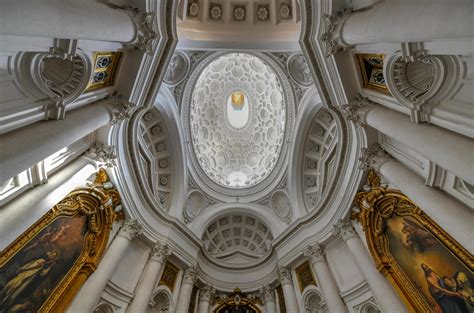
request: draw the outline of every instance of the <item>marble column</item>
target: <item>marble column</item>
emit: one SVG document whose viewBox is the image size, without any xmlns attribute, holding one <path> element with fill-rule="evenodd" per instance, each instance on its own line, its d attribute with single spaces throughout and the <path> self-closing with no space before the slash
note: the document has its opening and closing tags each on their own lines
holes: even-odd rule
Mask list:
<svg viewBox="0 0 474 313">
<path fill-rule="evenodd" d="M 0 249 L 1 251 L 31 225 L 32 221 L 36 221 L 80 184 L 84 183 L 89 177 L 97 171 L 94 160 L 82 156 L 59 170 L 51 177 L 49 177 L 47 183 L 35 187 L 10 201 L 0 209 Z"/>
<path fill-rule="evenodd" d="M 206 285 L 201 288 L 200 289 L 199 299 L 198 308 L 198 313 L 209 313 L 210 303 L 211 300 L 214 294 L 215 290 L 212 286 Z"/>
<path fill-rule="evenodd" d="M 298 303 L 293 283 L 290 269 L 285 267 L 280 267 L 278 271 L 279 277 L 283 292 L 285 302 L 286 312 L 298 313 L 300 312 Z"/>
<path fill-rule="evenodd" d="M 412 123 L 409 116 L 403 114 L 387 108 L 381 105 L 372 102 L 367 99 L 358 98 L 347 105 L 343 107 L 343 113 L 350 120 L 362 125 L 369 125 L 384 134 L 398 141 L 429 159 L 437 164 L 470 184 L 474 184 L 474 159 L 471 154 L 474 150 L 474 140 L 469 138 L 434 125 Z"/>
<path fill-rule="evenodd" d="M 135 292 L 135 295 L 130 306 L 127 311 L 131 313 L 136 312 L 146 312 L 154 290 L 160 277 L 163 266 L 171 252 L 167 245 L 159 242 L 157 242 L 151 250 L 148 262 L 142 274 L 142 278 Z"/>
<path fill-rule="evenodd" d="M 384 151 L 380 145 L 376 144 L 369 148 L 362 150 L 362 155 L 360 159 L 362 169 L 373 168 L 394 185 L 409 198 L 447 232 L 462 245 L 472 253 L 474 250 L 474 243 L 472 240 L 472 223 L 474 220 L 474 211 L 439 189 L 426 186 L 423 179 L 412 171 L 396 160 L 390 157 L 388 153 Z"/>
<path fill-rule="evenodd" d="M 362 12 L 333 15 L 324 15 L 325 31 L 320 38 L 333 47 L 337 47 L 333 52 L 349 45 L 373 43 L 395 43 L 432 41 L 438 39 L 465 38 L 471 37 L 474 30 L 472 22 L 472 2 L 468 0 L 438 1 L 426 0 L 409 1 L 402 0 L 386 0 Z M 444 20 L 455 21 L 457 23 L 439 23 Z"/>
<path fill-rule="evenodd" d="M 78 39 L 121 42 L 126 44 L 139 46 L 149 44 L 148 40 L 156 38 L 156 34 L 152 28 L 154 14 L 139 14 L 133 11 L 112 8 L 102 3 L 94 1 L 52 0 L 39 0 L 35 1 L 21 0 L 1 0 L 0 5 L 0 35 L 43 37 L 66 39 Z"/>
<path fill-rule="evenodd" d="M 334 225 L 334 234 L 341 237 L 345 242 L 347 246 L 357 263 L 357 264 L 371 289 L 383 312 L 407 312 L 406 307 L 405 306 L 397 295 L 388 281 L 377 269 L 368 251 L 354 229 L 350 221 L 340 221 Z"/>
<path fill-rule="evenodd" d="M 181 286 L 176 307 L 175 313 L 188 313 L 193 287 L 195 282 L 197 278 L 197 273 L 195 267 L 192 266 L 185 269 Z"/>
<path fill-rule="evenodd" d="M 276 299 L 275 288 L 270 285 L 264 285 L 260 290 L 264 303 L 265 309 L 265 313 L 275 313 L 277 312 L 276 307 Z"/>
<path fill-rule="evenodd" d="M 347 308 L 340 296 L 340 292 L 333 278 L 324 256 L 324 252 L 321 246 L 317 244 L 308 246 L 304 252 L 304 256 L 308 257 L 316 274 L 322 293 L 327 305 L 329 312 L 332 313 L 332 312 L 339 313 L 347 312 Z"/>
<path fill-rule="evenodd" d="M 82 287 L 67 311 L 72 313 L 87 312 L 91 312 L 99 300 L 101 295 L 109 280 L 112 276 L 123 257 L 131 241 L 136 237 L 142 234 L 142 226 L 135 220 L 129 220 L 124 222 L 118 233 L 108 248 L 97 269 L 89 278 Z"/>
<path fill-rule="evenodd" d="M 135 106 L 129 102 L 116 98 L 111 98 L 87 105 L 69 112 L 67 118 L 63 120 L 51 120 L 41 121 L 7 133 L 0 136 L 0 165 L 0 182 L 3 182 L 44 159 L 60 149 L 64 148 L 96 130 L 101 127 L 108 124 L 115 124 L 131 116 Z"/>
</svg>

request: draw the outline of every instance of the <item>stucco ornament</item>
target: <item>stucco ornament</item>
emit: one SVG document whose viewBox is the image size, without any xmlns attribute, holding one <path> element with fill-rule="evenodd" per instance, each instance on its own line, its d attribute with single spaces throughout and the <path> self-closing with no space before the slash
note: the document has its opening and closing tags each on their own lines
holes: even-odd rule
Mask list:
<svg viewBox="0 0 474 313">
<path fill-rule="evenodd" d="M 203 70 L 194 87 L 189 117 L 191 136 L 194 152 L 201 168 L 210 179 L 221 186 L 235 188 L 244 188 L 253 186 L 264 180 L 274 168 L 279 156 L 285 132 L 286 112 L 282 87 L 274 71 L 258 57 L 249 54 L 239 53 L 230 53 L 222 56 L 213 61 Z M 231 107 L 231 95 L 238 91 L 244 95 L 245 102 L 242 108 Z"/>
<path fill-rule="evenodd" d="M 304 87 L 310 86 L 313 82 L 313 79 L 310 70 L 303 54 L 295 54 L 289 58 L 288 63 L 288 70 L 291 77 L 295 82 Z"/>
<path fill-rule="evenodd" d="M 177 85 L 179 83 L 184 79 L 188 71 L 189 67 L 189 63 L 184 53 L 176 52 L 172 57 L 167 70 L 163 79 L 165 83 L 171 86 Z"/>
</svg>

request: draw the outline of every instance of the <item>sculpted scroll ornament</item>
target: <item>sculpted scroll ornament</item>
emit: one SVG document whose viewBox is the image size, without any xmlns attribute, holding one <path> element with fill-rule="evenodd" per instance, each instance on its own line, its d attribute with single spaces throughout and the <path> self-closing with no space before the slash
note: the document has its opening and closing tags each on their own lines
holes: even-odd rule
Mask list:
<svg viewBox="0 0 474 313">
<path fill-rule="evenodd" d="M 359 95 L 348 104 L 342 106 L 342 113 L 344 117 L 348 120 L 353 122 L 359 126 L 366 126 L 365 119 L 367 114 L 374 104 L 367 98 L 361 97 L 363 96 Z"/>
<path fill-rule="evenodd" d="M 150 260 L 159 261 L 157 262 L 163 263 L 165 262 L 169 255 L 171 255 L 171 250 L 166 243 L 157 242 L 153 247 L 151 252 L 150 255 Z"/>
<path fill-rule="evenodd" d="M 135 219 L 131 220 L 129 220 L 125 221 L 119 231 L 118 236 L 122 236 L 130 241 L 134 239 L 135 237 L 139 236 L 143 233 L 143 229 L 141 224 Z"/>
<path fill-rule="evenodd" d="M 282 285 L 287 284 L 292 284 L 292 280 L 291 271 L 289 268 L 285 267 L 279 267 L 278 272 L 280 282 Z"/>
<path fill-rule="evenodd" d="M 274 302 L 276 301 L 276 297 L 275 288 L 270 285 L 266 285 L 260 288 L 260 293 L 262 296 L 264 303 L 273 301 Z"/>
<path fill-rule="evenodd" d="M 86 155 L 90 158 L 97 162 L 100 167 L 110 168 L 116 166 L 116 158 L 117 160 L 116 150 L 114 145 L 106 145 L 98 140 L 87 152 Z"/>
<path fill-rule="evenodd" d="M 111 125 L 115 125 L 121 122 L 130 118 L 136 109 L 136 105 L 124 99 L 118 94 L 116 93 L 106 100 L 108 108 L 112 115 L 112 119 L 110 123 Z"/>
<path fill-rule="evenodd" d="M 318 244 L 313 244 L 315 245 L 311 245 L 307 246 L 303 253 L 305 255 L 304 256 L 308 257 L 311 262 L 314 263 L 321 262 L 325 262 L 324 254 L 325 255 L 323 248 Z"/>
<path fill-rule="evenodd" d="M 204 301 L 208 302 L 211 300 L 215 293 L 215 288 L 209 285 L 205 285 L 201 288 L 200 289 L 200 296 L 199 294 L 200 301 Z"/>
<path fill-rule="evenodd" d="M 359 168 L 363 170 L 367 170 L 372 169 L 379 171 L 380 167 L 386 162 L 390 160 L 389 155 L 377 142 L 369 147 L 361 149 L 361 155 L 359 158 Z"/>
<path fill-rule="evenodd" d="M 197 272 L 195 267 L 193 266 L 189 266 L 191 267 L 186 268 L 183 275 L 183 283 L 195 285 L 194 284 L 197 278 Z"/>
<path fill-rule="evenodd" d="M 350 15 L 350 13 L 346 11 L 340 11 L 333 15 L 327 14 L 323 14 L 324 33 L 322 33 L 320 37 L 321 41 L 325 43 L 326 57 L 328 57 L 340 51 L 344 51 L 351 47 L 342 40 L 341 33 L 342 26 L 344 22 Z"/>
<path fill-rule="evenodd" d="M 349 220 L 339 220 L 334 226 L 334 235 L 339 236 L 345 241 L 358 236 L 355 230 L 352 225 L 351 221 Z"/>
<path fill-rule="evenodd" d="M 157 34 L 153 28 L 153 24 L 156 17 L 155 13 L 151 12 L 139 13 L 138 9 L 134 9 L 129 7 L 124 10 L 132 19 L 135 25 L 136 30 L 135 37 L 129 42 L 124 46 L 131 49 L 136 49 L 146 53 L 150 55 L 153 54 L 153 41 L 157 38 Z"/>
</svg>

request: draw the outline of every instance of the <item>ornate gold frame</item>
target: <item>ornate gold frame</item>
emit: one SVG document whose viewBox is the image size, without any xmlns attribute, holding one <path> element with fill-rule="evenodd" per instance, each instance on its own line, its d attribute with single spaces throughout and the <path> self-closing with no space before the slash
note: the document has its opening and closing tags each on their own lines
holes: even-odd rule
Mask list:
<svg viewBox="0 0 474 313">
<path fill-rule="evenodd" d="M 123 52 L 119 51 L 100 51 L 98 52 L 93 52 L 92 58 L 93 60 L 93 69 L 90 80 L 85 90 L 86 92 L 113 85 L 115 82 L 116 75 Z M 103 68 L 97 68 L 96 65 L 98 58 L 104 56 L 108 56 L 112 57 L 112 63 L 110 66 Z M 98 72 L 107 72 L 110 74 L 110 78 L 105 81 L 96 83 L 93 82 L 93 75 Z"/>
<path fill-rule="evenodd" d="M 300 290 L 301 294 L 302 293 L 306 287 L 312 285 L 317 286 L 317 284 L 313 275 L 311 267 L 309 263 L 309 262 L 306 261 L 294 269 L 297 276 L 298 283 Z"/>
<path fill-rule="evenodd" d="M 368 174 L 369 185 L 372 187 L 370 191 L 359 192 L 356 196 L 355 201 L 361 212 L 353 213 L 353 219 L 358 219 L 362 226 L 365 234 L 369 250 L 374 260 L 379 271 L 388 279 L 407 306 L 410 312 L 433 312 L 432 308 L 401 269 L 396 261 L 389 252 L 387 236 L 384 229 L 384 220 L 391 218 L 393 215 L 404 216 L 410 216 L 414 218 L 437 238 L 441 242 L 462 262 L 472 271 L 474 268 L 474 260 L 473 256 L 438 225 L 406 196 L 399 191 L 385 188 L 380 185 L 380 177 L 372 170 Z"/>
<path fill-rule="evenodd" d="M 381 58 L 383 62 L 384 60 L 384 54 L 362 54 L 356 53 L 358 54 L 355 54 L 356 61 L 361 79 L 362 79 L 362 87 L 364 88 L 371 89 L 388 95 L 392 95 L 391 94 L 386 84 L 383 88 L 382 86 L 376 84 L 370 83 L 369 78 L 365 69 L 364 62 L 364 58 L 368 57 Z M 383 63 L 381 67 L 374 67 L 378 69 L 383 69 Z"/>
<path fill-rule="evenodd" d="M 71 192 L 7 247 L 3 250 L 0 256 L 0 267 L 2 267 L 32 239 L 42 230 L 58 218 L 63 216 L 72 217 L 78 215 L 86 215 L 88 219 L 88 230 L 86 234 L 84 248 L 78 259 L 62 280 L 51 293 L 42 306 L 39 312 L 64 312 L 82 285 L 96 269 L 106 248 L 113 222 L 122 215 L 115 213 L 113 208 L 120 203 L 120 197 L 118 192 L 111 187 L 105 170 L 101 169 L 97 174 L 95 182 L 87 188 L 78 189 Z"/>
</svg>

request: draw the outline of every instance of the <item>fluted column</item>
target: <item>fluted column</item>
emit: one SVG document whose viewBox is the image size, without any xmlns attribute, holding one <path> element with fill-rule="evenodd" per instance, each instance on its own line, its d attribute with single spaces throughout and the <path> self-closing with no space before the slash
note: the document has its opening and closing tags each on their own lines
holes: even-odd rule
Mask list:
<svg viewBox="0 0 474 313">
<path fill-rule="evenodd" d="M 92 312 L 109 280 L 113 274 L 123 257 L 131 241 L 136 237 L 142 234 L 142 226 L 135 220 L 131 220 L 124 222 L 118 233 L 107 250 L 96 271 L 92 274 L 82 287 L 67 311 L 73 313 L 86 312 Z"/>
<path fill-rule="evenodd" d="M 152 249 L 148 262 L 143 272 L 141 281 L 135 292 L 135 295 L 131 304 L 127 311 L 131 313 L 136 312 L 146 312 L 149 303 L 156 285 L 160 277 L 160 273 L 167 258 L 171 253 L 171 252 L 167 245 L 159 242 L 157 242 Z"/>
<path fill-rule="evenodd" d="M 206 285 L 200 289 L 198 308 L 198 313 L 209 313 L 210 302 L 212 297 L 214 294 L 215 290 L 212 286 Z"/>
<path fill-rule="evenodd" d="M 193 288 L 197 277 L 197 273 L 195 267 L 188 267 L 184 272 L 182 283 L 180 290 L 176 307 L 175 313 L 187 313 L 189 308 Z"/>
<path fill-rule="evenodd" d="M 474 211 L 439 189 L 430 187 L 425 185 L 423 179 L 399 162 L 391 157 L 384 151 L 380 145 L 376 144 L 362 151 L 361 164 L 362 168 L 373 168 L 398 188 L 438 224 L 461 244 L 472 253 L 474 250 L 474 243 L 472 240 L 472 224 L 474 220 Z"/>
<path fill-rule="evenodd" d="M 321 40 L 325 41 L 332 47 L 337 47 L 334 52 L 344 47 L 357 44 L 380 43 L 422 42 L 440 39 L 471 37 L 474 30 L 472 22 L 472 1 L 466 0 L 441 1 L 423 0 L 411 1 L 399 0 L 386 0 L 369 9 L 361 12 L 336 15 L 324 15 L 323 20 L 325 33 L 321 35 Z M 439 23 L 443 20 L 456 21 L 456 23 Z"/>
<path fill-rule="evenodd" d="M 279 273 L 279 277 L 282 288 L 285 301 L 286 312 L 298 313 L 300 312 L 294 288 L 290 269 L 285 267 L 280 267 L 278 271 Z"/>
<path fill-rule="evenodd" d="M 264 285 L 260 290 L 260 292 L 264 301 L 265 309 L 265 313 L 276 313 L 276 299 L 275 288 L 270 285 Z"/>
<path fill-rule="evenodd" d="M 324 254 L 322 247 L 317 244 L 308 246 L 304 252 L 304 255 L 309 258 L 317 277 L 322 293 L 327 305 L 329 312 L 332 313 L 332 312 L 339 313 L 347 312 L 347 308 L 340 296 L 340 291 L 335 283 L 331 273 L 325 259 Z"/>
<path fill-rule="evenodd" d="M 104 4 L 94 1 L 52 0 L 39 0 L 35 1 L 21 0 L 1 0 L 0 5 L 0 35 L 43 37 L 66 39 L 79 39 L 120 42 L 145 50 L 151 48 L 151 40 L 157 37 L 152 28 L 154 15 L 146 13 L 142 14 L 130 10 L 114 9 Z"/>
<path fill-rule="evenodd" d="M 130 117 L 135 107 L 134 105 L 126 101 L 116 98 L 112 98 L 87 105 L 69 112 L 67 118 L 63 120 L 50 120 L 38 122 L 28 126 L 0 135 L 0 165 L 0 182 L 3 182 L 44 159 L 52 154 L 69 145 L 75 142 L 105 125 L 119 123 L 120 121 Z"/>
<path fill-rule="evenodd" d="M 348 119 L 362 125 L 369 125 L 384 134 L 400 142 L 429 159 L 450 172 L 469 183 L 474 185 L 474 159 L 472 156 L 474 149 L 474 140 L 434 125 L 412 123 L 409 116 L 403 114 L 387 108 L 381 105 L 375 104 L 366 99 L 358 99 L 343 107 L 343 113 Z"/>
<path fill-rule="evenodd" d="M 371 256 L 349 221 L 340 221 L 334 225 L 334 231 L 335 235 L 340 236 L 345 242 L 347 246 L 357 263 L 362 273 L 363 274 L 383 312 L 406 312 L 406 308 L 391 286 L 388 281 L 376 268 Z"/>
</svg>

